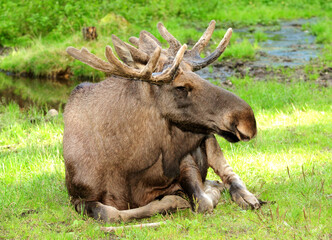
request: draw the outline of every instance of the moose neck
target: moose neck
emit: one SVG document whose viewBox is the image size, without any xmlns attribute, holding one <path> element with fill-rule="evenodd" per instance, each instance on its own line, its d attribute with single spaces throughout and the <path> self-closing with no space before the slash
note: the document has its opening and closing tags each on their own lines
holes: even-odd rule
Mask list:
<svg viewBox="0 0 332 240">
<path fill-rule="evenodd" d="M 176 123 L 164 116 L 161 110 L 161 106 L 170 103 L 162 96 L 166 91 L 170 90 L 171 86 L 162 86 L 141 81 L 124 80 L 123 84 L 125 93 L 122 95 L 126 97 L 128 103 L 128 96 L 131 100 L 129 101 L 137 102 L 137 106 L 140 106 L 140 109 L 133 108 L 132 111 L 135 111 L 135 114 L 140 115 L 150 123 L 149 130 L 153 129 L 154 141 L 148 143 L 160 148 L 162 158 L 164 174 L 170 178 L 176 178 L 179 174 L 179 167 L 180 161 L 184 156 L 198 147 L 201 142 L 206 136 L 207 132 L 205 130 L 199 131 L 192 126 L 191 127 L 182 125 L 180 123 Z M 140 141 L 146 141 L 149 139 L 140 139 Z M 114 79 L 115 83 L 119 79 Z M 134 129 L 131 133 L 135 133 Z"/>
</svg>

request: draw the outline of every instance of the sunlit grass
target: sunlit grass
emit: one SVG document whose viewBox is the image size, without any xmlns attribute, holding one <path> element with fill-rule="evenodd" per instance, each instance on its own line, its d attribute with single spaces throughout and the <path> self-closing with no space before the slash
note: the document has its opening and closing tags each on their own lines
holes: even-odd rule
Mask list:
<svg viewBox="0 0 332 240">
<path fill-rule="evenodd" d="M 331 182 L 332 166 L 331 140 L 332 126 L 332 99 L 327 97 L 332 95 L 331 88 L 322 88 L 310 82 L 298 82 L 282 83 L 273 81 L 267 82 L 257 82 L 247 77 L 243 79 L 231 79 L 235 86 L 231 90 L 246 100 L 254 109 L 258 125 L 258 136 L 248 143 L 231 144 L 218 136 L 218 140 L 230 164 L 243 180 L 251 191 L 264 200 L 270 201 L 259 211 L 244 211 L 232 202 L 228 193 L 224 193 L 219 204 L 212 214 L 195 214 L 187 210 L 164 216 L 155 216 L 150 219 L 138 220 L 128 224 L 147 222 L 167 221 L 165 225 L 155 229 L 134 229 L 120 230 L 111 235 L 100 232 L 100 226 L 104 225 L 76 213 L 70 204 L 64 183 L 64 167 L 62 153 L 62 140 L 63 126 L 62 113 L 52 120 L 46 119 L 44 111 L 33 108 L 29 110 L 22 110 L 16 104 L 0 105 L 0 197 L 0 238 L 55 238 L 59 239 L 86 238 L 112 238 L 117 236 L 121 238 L 156 239 L 164 238 L 173 239 L 183 238 L 202 239 L 234 238 L 239 239 L 258 238 L 277 239 L 275 238 L 329 239 L 331 226 L 331 201 L 327 196 L 332 194 Z M 208 174 L 208 179 L 219 179 L 210 170 Z M 123 223 L 110 225 L 123 226 Z"/>
<path fill-rule="evenodd" d="M 317 36 L 316 42 L 319 43 L 323 43 L 328 44 L 332 43 L 332 20 L 326 18 L 312 25 L 311 26 L 311 30 L 313 34 Z"/>
<path fill-rule="evenodd" d="M 262 42 L 267 40 L 268 38 L 267 34 L 261 31 L 256 31 L 254 34 L 254 38 L 256 42 Z"/>
<path fill-rule="evenodd" d="M 222 58 L 230 58 L 248 60 L 253 60 L 255 57 L 255 49 L 259 48 L 258 47 L 257 44 L 252 44 L 248 39 L 244 39 L 243 41 L 236 43 L 233 44 L 229 46 L 227 51 L 222 55 Z"/>
</svg>

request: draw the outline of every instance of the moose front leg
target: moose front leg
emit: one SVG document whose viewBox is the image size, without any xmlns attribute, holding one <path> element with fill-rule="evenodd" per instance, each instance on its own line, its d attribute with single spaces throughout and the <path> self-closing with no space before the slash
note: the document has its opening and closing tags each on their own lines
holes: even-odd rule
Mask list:
<svg viewBox="0 0 332 240">
<path fill-rule="evenodd" d="M 234 173 L 232 168 L 228 164 L 216 139 L 214 136 L 211 136 L 205 140 L 205 148 L 209 165 L 221 179 L 226 187 L 229 191 L 231 195 L 233 201 L 234 201 L 240 206 L 244 209 L 252 208 L 257 209 L 261 207 L 260 203 L 256 197 L 251 193 L 247 189 L 245 185 L 236 173 Z"/>
<path fill-rule="evenodd" d="M 180 177 L 179 181 L 181 186 L 183 190 L 189 198 L 193 211 L 200 212 L 200 213 L 205 212 L 212 212 L 214 208 L 217 204 L 221 196 L 220 191 L 217 185 L 213 186 L 213 184 L 211 183 L 204 184 L 202 180 L 200 169 L 191 154 L 189 154 L 181 161 L 180 168 Z"/>
</svg>

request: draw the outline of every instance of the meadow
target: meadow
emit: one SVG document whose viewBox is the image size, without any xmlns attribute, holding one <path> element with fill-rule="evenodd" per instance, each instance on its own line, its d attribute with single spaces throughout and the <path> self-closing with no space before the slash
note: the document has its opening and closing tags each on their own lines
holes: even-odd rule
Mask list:
<svg viewBox="0 0 332 240">
<path fill-rule="evenodd" d="M 318 81 L 332 66 L 332 5 L 329 1 L 311 0 L 270 1 L 263 0 L 251 1 L 247 0 L 233 1 L 224 0 L 198 1 L 169 0 L 153 1 L 90 1 L 88 5 L 83 1 L 58 1 L 52 0 L 38 1 L 10 1 L 0 0 L 0 48 L 8 46 L 16 49 L 8 55 L 0 56 L 0 68 L 8 72 L 33 76 L 53 78 L 60 72 L 69 71 L 73 77 L 65 84 L 57 79 L 41 81 L 19 78 L 0 77 L 0 239 L 332 239 L 332 227 L 332 89 Z M 303 30 L 315 35 L 317 44 L 321 44 L 319 57 L 296 69 L 267 66 L 268 75 L 262 80 L 248 74 L 229 77 L 232 86 L 216 81 L 212 82 L 235 93 L 249 103 L 254 110 L 258 126 L 258 136 L 251 141 L 232 144 L 221 138 L 217 137 L 226 159 L 247 185 L 248 189 L 261 199 L 268 202 L 259 210 L 242 210 L 232 201 L 228 192 L 224 192 L 216 209 L 210 214 L 195 214 L 189 209 L 125 223 L 105 224 L 76 213 L 70 202 L 64 182 L 65 172 L 62 153 L 63 108 L 74 82 L 86 80 L 98 81 L 105 75 L 75 60 L 66 54 L 65 49 L 70 45 L 77 47 L 85 46 L 100 57 L 104 55 L 105 46 L 111 43 L 111 34 L 115 34 L 125 41 L 131 36 L 138 36 L 140 30 L 147 29 L 166 45 L 157 31 L 156 24 L 161 20 L 171 33 L 183 43 L 193 44 L 200 36 L 212 18 L 218 22 L 208 51 L 216 46 L 228 27 L 237 28 L 247 27 L 249 32 L 244 39 L 241 34 L 234 33 L 229 48 L 218 61 L 242 61 L 249 62 L 255 60 L 260 49 L 260 42 L 268 40 L 261 28 L 277 29 L 284 20 L 315 17 L 315 22 L 302 26 Z M 129 228 L 110 233 L 102 232 L 101 226 L 123 226 L 154 222 L 166 222 L 159 227 L 152 229 Z M 98 40 L 87 42 L 82 39 L 81 27 L 97 26 Z M 53 119 L 45 115 L 53 106 L 59 110 L 59 115 Z M 219 180 L 212 170 L 208 172 L 208 179 Z M 13 100 L 5 99 L 6 94 L 16 96 Z"/>
</svg>

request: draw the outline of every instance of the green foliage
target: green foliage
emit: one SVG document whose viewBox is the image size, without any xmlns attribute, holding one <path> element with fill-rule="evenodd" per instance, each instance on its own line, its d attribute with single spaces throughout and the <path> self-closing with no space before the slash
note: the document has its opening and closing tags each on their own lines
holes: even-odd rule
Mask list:
<svg viewBox="0 0 332 240">
<path fill-rule="evenodd" d="M 332 40 L 332 22 L 331 18 L 324 18 L 319 20 L 317 20 L 319 21 L 313 24 L 307 24 L 302 27 L 307 30 L 312 32 L 316 37 L 316 42 L 324 45 L 320 58 L 327 66 L 332 67 L 332 44 L 331 46 Z"/>
<path fill-rule="evenodd" d="M 167 22 L 176 19 L 179 30 L 188 25 L 199 27 L 205 26 L 211 19 L 217 20 L 219 24 L 226 25 L 240 25 L 269 24 L 274 23 L 280 18 L 288 19 L 292 18 L 320 16 L 329 16 L 332 10 L 329 1 L 296 1 L 296 0 L 281 2 L 277 1 L 255 1 L 243 0 L 234 2 L 225 0 L 223 1 L 216 0 L 208 1 L 187 1 L 181 0 L 171 1 L 167 0 L 157 1 L 153 0 L 145 1 L 124 0 L 106 1 L 77 1 L 71 0 L 67 1 L 59 0 L 14 1 L 0 0 L 1 15 L 0 22 L 0 45 L 24 45 L 31 43 L 31 39 L 41 36 L 48 36 L 57 39 L 79 32 L 82 26 L 97 26 L 117 34 L 121 33 L 123 26 L 123 18 L 127 23 L 127 28 L 134 30 L 137 26 L 150 29 L 154 28 L 157 21 Z"/>
<path fill-rule="evenodd" d="M 31 1 L 23 0 L 21 1 L 0 1 L 1 9 L 3 9 L 0 22 L 0 29 L 1 43 L 16 45 L 20 43 L 15 39 L 18 37 L 24 37 L 27 41 L 40 36 L 44 36 L 51 34 L 53 38 L 58 38 L 65 34 L 66 35 L 72 34 L 86 24 L 90 24 L 95 25 L 98 20 L 98 12 L 100 17 L 101 12 L 97 11 L 100 6 L 97 1 L 92 1 L 87 4 L 83 1 L 58 1 L 54 0 L 40 1 Z"/>
<path fill-rule="evenodd" d="M 75 77 L 82 77 L 99 78 L 105 75 L 66 56 L 65 49 L 71 45 L 77 47 L 86 46 L 90 49 L 96 49 L 99 56 L 104 56 L 103 50 L 106 45 L 111 43 L 110 36 L 115 34 L 125 41 L 132 35 L 137 36 L 142 29 L 148 30 L 166 45 L 156 28 L 157 21 L 162 21 L 173 35 L 177 37 L 180 42 L 192 44 L 198 40 L 208 24 L 214 18 L 217 22 L 216 30 L 212 38 L 211 45 L 216 46 L 222 37 L 226 28 L 231 27 L 236 28 L 244 26 L 265 25 L 278 25 L 279 19 L 307 18 L 317 16 L 325 17 L 327 20 L 312 27 L 313 31 L 317 36 L 317 42 L 327 43 L 331 42 L 330 19 L 332 15 L 331 3 L 327 1 L 304 0 L 300 1 L 294 0 L 281 2 L 260 0 L 252 1 L 247 0 L 233 1 L 221 0 L 204 1 L 164 0 L 158 1 L 154 0 L 144 1 L 124 0 L 104 1 L 44 0 L 28 1 L 0 0 L 0 46 L 15 46 L 17 50 L 7 57 L 0 57 L 0 68 L 15 72 L 28 72 L 38 76 L 48 76 L 66 68 L 70 68 Z M 231 47 L 225 53 L 226 57 L 236 58 L 253 59 L 257 45 L 253 44 L 246 40 L 242 41 L 237 40 L 238 35 L 234 34 Z M 98 41 L 93 43 L 82 41 L 81 30 L 83 26 L 97 26 Z M 256 43 L 266 40 L 266 35 L 259 31 L 254 33 L 254 38 Z"/>
<path fill-rule="evenodd" d="M 323 50 L 323 52 L 322 57 L 321 57 L 323 61 L 325 61 L 328 66 L 331 67 L 332 67 L 332 47 L 331 45 L 327 45 Z"/>
<path fill-rule="evenodd" d="M 314 109 L 320 107 L 318 110 L 324 111 L 330 109 L 329 104 L 323 104 L 332 101 L 332 99 L 326 100 L 320 96 L 328 96 L 331 89 L 322 88 L 318 85 L 314 83 L 298 82 L 294 85 L 288 84 L 283 84 L 273 80 L 273 76 L 271 76 L 271 81 L 267 82 L 253 82 L 253 79 L 249 77 L 245 77 L 244 79 L 239 79 L 232 76 L 231 81 L 235 84 L 237 91 L 241 92 L 240 96 L 242 97 L 251 104 L 259 106 L 258 111 L 268 111 L 276 109 L 285 111 L 290 114 L 294 111 L 294 107 L 298 107 L 305 111 L 307 107 Z M 255 84 L 255 88 L 248 88 L 248 86 Z M 310 98 L 306 99 L 307 96 L 311 96 Z M 259 92 L 259 94 L 255 94 L 255 92 Z"/>
<path fill-rule="evenodd" d="M 49 42 L 45 39 L 40 38 L 33 41 L 33 45 L 28 48 L 20 48 L 16 51 L 13 51 L 10 55 L 0 58 L 0 68 L 12 71 L 13 72 L 23 72 L 43 77 L 52 76 L 53 74 L 64 70 L 70 68 L 72 74 L 76 77 L 84 77 L 93 79 L 96 78 L 101 78 L 106 75 L 102 72 L 94 69 L 78 61 L 74 61 L 66 52 L 65 50 L 69 45 L 82 46 L 84 45 L 90 49 L 98 49 L 97 55 L 103 58 L 103 50 L 110 40 L 109 38 L 105 38 L 103 42 L 84 42 L 79 36 L 75 35 L 65 41 L 57 42 Z M 95 53 L 97 52 L 93 51 L 91 52 Z"/>
</svg>

